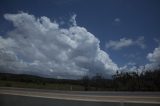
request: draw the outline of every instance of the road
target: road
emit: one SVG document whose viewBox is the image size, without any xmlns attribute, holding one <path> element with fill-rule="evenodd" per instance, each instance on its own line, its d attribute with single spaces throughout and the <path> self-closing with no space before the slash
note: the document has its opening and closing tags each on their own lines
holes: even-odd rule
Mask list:
<svg viewBox="0 0 160 106">
<path fill-rule="evenodd" d="M 36 105 L 43 106 L 68 106 L 76 106 L 74 105 L 81 106 L 91 106 L 89 105 L 96 106 L 141 106 L 145 105 L 146 106 L 159 106 L 160 104 L 160 92 L 93 92 L 87 91 L 89 92 L 77 91 L 65 91 L 45 90 L 36 89 L 16 88 L 7 88 L 1 87 L 0 90 L 0 106 L 2 103 L 2 106 L 9 106 L 13 104 L 17 106 L 32 106 Z"/>
</svg>

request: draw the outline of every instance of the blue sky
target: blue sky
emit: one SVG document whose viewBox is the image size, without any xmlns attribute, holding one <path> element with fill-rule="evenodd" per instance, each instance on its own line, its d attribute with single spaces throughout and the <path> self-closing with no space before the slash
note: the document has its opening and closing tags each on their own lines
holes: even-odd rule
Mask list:
<svg viewBox="0 0 160 106">
<path fill-rule="evenodd" d="M 77 25 L 85 28 L 96 37 L 100 41 L 100 45 L 101 49 L 107 53 L 110 57 L 113 62 L 114 62 L 120 67 L 124 66 L 129 63 L 134 63 L 137 65 L 144 65 L 149 63 L 151 61 L 147 57 L 148 53 L 152 53 L 158 46 L 158 43 L 160 39 L 160 9 L 159 4 L 160 6 L 160 0 L 1 0 L 0 7 L 0 32 L 1 36 L 5 36 L 9 30 L 13 29 L 13 25 L 9 22 L 4 19 L 3 15 L 7 13 L 15 14 L 21 11 L 32 14 L 36 17 L 46 16 L 52 20 L 56 20 L 57 22 L 61 24 L 61 27 L 67 27 L 71 24 L 69 24 L 70 17 L 75 14 L 77 15 L 76 19 Z M 115 46 L 123 44 L 119 46 L 115 50 Z M 121 43 L 121 39 L 123 39 Z"/>
</svg>

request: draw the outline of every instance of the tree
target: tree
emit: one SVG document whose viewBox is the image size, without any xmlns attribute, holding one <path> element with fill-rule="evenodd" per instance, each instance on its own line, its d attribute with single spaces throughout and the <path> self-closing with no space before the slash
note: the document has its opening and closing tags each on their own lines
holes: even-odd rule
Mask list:
<svg viewBox="0 0 160 106">
<path fill-rule="evenodd" d="M 97 73 L 96 75 L 92 77 L 92 80 L 97 91 L 100 87 L 101 89 L 104 83 L 104 79 L 101 74 Z"/>
<path fill-rule="evenodd" d="M 89 90 L 89 84 L 90 80 L 88 76 L 87 75 L 82 78 L 82 82 L 84 87 L 84 90 L 87 91 Z"/>
</svg>

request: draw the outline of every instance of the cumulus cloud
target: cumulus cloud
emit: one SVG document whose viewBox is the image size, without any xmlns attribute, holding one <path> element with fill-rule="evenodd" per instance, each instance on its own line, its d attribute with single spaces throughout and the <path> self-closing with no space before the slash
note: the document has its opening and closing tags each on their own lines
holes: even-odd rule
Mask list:
<svg viewBox="0 0 160 106">
<path fill-rule="evenodd" d="M 147 70 L 151 70 L 158 69 L 160 68 L 160 40 L 155 38 L 154 37 L 154 41 L 158 44 L 158 48 L 157 46 L 153 51 L 154 52 L 148 53 L 149 54 L 145 57 L 151 62 L 147 64 L 146 63 L 145 67 Z"/>
<path fill-rule="evenodd" d="M 147 57 L 151 63 L 152 62 L 160 63 L 160 46 L 156 48 L 155 48 L 153 52 L 154 53 L 149 53 L 147 56 Z"/>
<path fill-rule="evenodd" d="M 152 53 L 148 53 L 147 58 L 151 63 L 149 63 L 145 65 L 146 69 L 151 70 L 155 69 L 160 68 L 160 45 L 157 47 L 156 47 Z"/>
<path fill-rule="evenodd" d="M 155 48 L 152 53 L 148 53 L 146 57 L 150 62 L 146 64 L 141 66 L 141 68 L 142 66 L 144 71 L 145 69 L 145 71 L 152 70 L 150 71 L 155 70 L 160 68 L 160 46 L 159 46 Z M 140 70 L 142 70 L 143 69 L 139 69 Z"/>
<path fill-rule="evenodd" d="M 144 49 L 145 47 L 144 41 L 144 37 L 140 37 L 136 40 L 124 38 L 122 38 L 118 41 L 115 41 L 111 40 L 107 43 L 106 44 L 106 48 L 110 48 L 114 50 L 119 50 L 126 47 L 132 46 L 136 45 L 134 46 L 138 46 Z"/>
<path fill-rule="evenodd" d="M 150 71 L 157 69 L 159 69 L 160 67 L 160 45 L 154 49 L 153 52 L 147 54 L 146 58 L 150 61 L 150 62 L 144 65 L 137 66 L 135 65 L 137 64 L 132 62 L 125 65 L 121 67 L 119 67 L 119 70 L 122 71 L 134 71 L 139 70 L 139 72 L 144 71 L 152 70 Z"/>
<path fill-rule="evenodd" d="M 44 16 L 37 18 L 33 15 L 26 13 L 21 12 L 17 14 L 5 14 L 4 17 L 7 20 L 12 22 L 14 26 L 14 29 L 8 32 L 7 38 L 0 37 L 0 65 L 1 71 L 16 73 L 23 73 L 39 75 L 47 77 L 68 78 L 79 78 L 86 74 L 91 75 L 98 73 L 103 73 L 103 75 L 109 75 L 114 73 L 118 68 L 116 64 L 112 61 L 107 53 L 100 49 L 99 41 L 92 33 L 88 32 L 86 28 L 78 26 L 75 19 L 77 15 L 73 15 L 71 18 L 72 25 L 68 28 L 61 28 L 59 24 L 51 21 L 48 17 Z"/>
</svg>

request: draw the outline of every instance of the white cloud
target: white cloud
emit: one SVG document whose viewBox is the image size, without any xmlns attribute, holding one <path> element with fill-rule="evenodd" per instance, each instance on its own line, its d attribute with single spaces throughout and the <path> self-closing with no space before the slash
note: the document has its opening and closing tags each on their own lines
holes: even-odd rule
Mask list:
<svg viewBox="0 0 160 106">
<path fill-rule="evenodd" d="M 150 71 L 157 69 L 159 69 L 160 67 L 160 46 L 157 47 L 157 49 L 156 47 L 152 53 L 148 53 L 148 55 L 146 57 L 150 62 L 144 65 L 141 65 L 139 68 L 140 71 L 144 70 L 145 71 L 152 70 Z"/>
<path fill-rule="evenodd" d="M 152 70 L 159 69 L 160 67 L 160 44 L 157 48 L 156 47 L 152 53 L 147 53 L 149 54 L 145 57 L 151 62 L 144 65 L 136 66 L 136 63 L 132 63 L 134 64 L 130 63 L 129 63 L 119 68 L 120 71 L 134 71 L 139 70 L 139 72 L 144 71 Z"/>
<path fill-rule="evenodd" d="M 136 64 L 135 62 L 130 62 L 126 65 L 133 66 L 137 65 Z"/>
<path fill-rule="evenodd" d="M 152 70 L 160 68 L 160 47 L 159 40 L 158 39 L 154 39 L 157 44 L 158 42 L 158 47 L 157 47 L 152 51 L 154 52 L 148 53 L 147 58 L 150 62 L 151 63 L 146 64 L 145 67 L 147 70 Z"/>
<path fill-rule="evenodd" d="M 146 65 L 142 65 L 138 66 L 134 63 L 135 64 L 127 64 L 119 68 L 119 71 L 124 72 L 138 72 L 139 74 L 144 71 L 148 70 L 148 68 L 146 68 Z M 153 68 L 152 67 L 152 69 L 153 69 Z"/>
<path fill-rule="evenodd" d="M 78 16 L 75 14 L 71 17 L 70 22 L 75 26 L 77 26 L 76 17 Z"/>
<path fill-rule="evenodd" d="M 141 36 L 135 41 L 134 41 L 133 45 L 135 45 L 139 46 L 143 49 L 147 47 L 146 46 L 144 42 L 144 38 L 145 37 Z"/>
<path fill-rule="evenodd" d="M 160 40 L 156 38 L 152 39 L 158 44 L 160 45 Z"/>
<path fill-rule="evenodd" d="M 150 60 L 148 61 L 160 63 L 160 46 L 156 48 L 155 48 L 153 52 L 154 53 L 149 53 L 147 56 L 147 58 Z"/>
<path fill-rule="evenodd" d="M 145 70 L 152 70 L 150 71 L 157 69 L 159 69 L 160 68 L 160 64 L 158 63 L 149 63 L 144 66 L 145 68 Z"/>
<path fill-rule="evenodd" d="M 135 45 L 140 47 L 144 49 L 145 47 L 144 41 L 144 37 L 140 37 L 136 40 L 129 39 L 125 38 L 121 38 L 119 41 L 115 41 L 111 40 L 107 43 L 106 44 L 106 48 L 110 48 L 116 50 L 117 50 L 127 47 Z"/>
<path fill-rule="evenodd" d="M 112 61 L 107 53 L 100 49 L 100 44 L 99 46 L 100 41 L 91 33 L 87 31 L 84 27 L 77 26 L 75 19 L 76 15 L 71 18 L 72 25 L 68 28 L 64 29 L 65 28 L 60 28 L 58 23 L 52 21 L 48 18 L 44 16 L 37 19 L 34 15 L 30 15 L 27 13 L 22 13 L 15 14 L 4 14 L 5 19 L 12 22 L 15 28 L 12 31 L 8 32 L 8 37 L 6 38 L 0 37 L 0 58 L 1 56 L 0 64 L 0 68 L 4 71 L 16 73 L 26 73 L 39 75 L 48 77 L 67 78 L 78 78 L 86 74 L 91 75 L 97 73 L 103 73 L 103 75 L 113 74 L 118 68 L 116 64 Z"/>
<path fill-rule="evenodd" d="M 106 47 L 109 48 L 113 48 L 115 50 L 121 49 L 122 48 L 127 47 L 133 44 L 133 41 L 130 39 L 122 38 L 118 41 L 114 41 L 110 40 L 109 43 L 106 43 Z"/>
<path fill-rule="evenodd" d="M 120 22 L 121 21 L 120 18 L 116 18 L 115 17 L 114 22 Z"/>
</svg>

